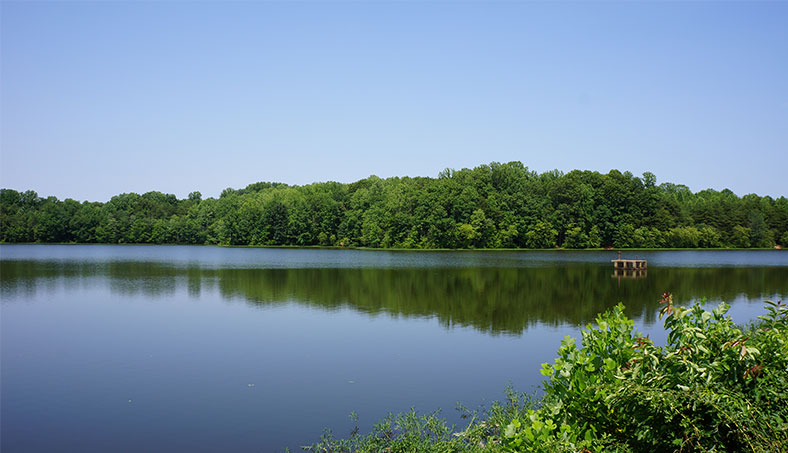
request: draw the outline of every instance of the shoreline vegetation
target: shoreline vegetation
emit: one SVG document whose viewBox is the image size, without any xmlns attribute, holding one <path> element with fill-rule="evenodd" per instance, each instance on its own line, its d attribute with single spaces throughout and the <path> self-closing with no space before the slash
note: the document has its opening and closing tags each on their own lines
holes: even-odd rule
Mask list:
<svg viewBox="0 0 788 453">
<path fill-rule="evenodd" d="M 108 245 L 131 246 L 198 246 L 228 248 L 249 248 L 305 250 L 351 250 L 376 252 L 380 251 L 391 252 L 493 252 L 563 252 L 568 251 L 572 252 L 581 251 L 611 252 L 622 251 L 632 252 L 683 251 L 756 251 L 787 250 L 778 244 L 772 247 L 755 247 L 743 248 L 727 247 L 705 248 L 700 247 L 674 248 L 663 247 L 655 248 L 616 248 L 612 247 L 598 248 L 565 248 L 557 246 L 549 249 L 529 248 L 406 248 L 397 247 L 378 248 L 358 246 L 306 245 L 237 245 L 215 244 L 165 243 L 91 243 L 69 242 L 0 242 L 0 245 Z"/>
<path fill-rule="evenodd" d="M 674 305 L 672 294 L 664 293 L 659 314 L 668 333 L 666 346 L 656 346 L 649 338 L 633 330 L 634 322 L 627 318 L 621 304 L 598 316 L 595 324 L 583 328 L 580 344 L 573 337 L 565 336 L 554 363 L 542 364 L 544 397 L 537 399 L 506 388 L 506 400 L 480 412 L 460 408 L 470 420 L 467 427 L 458 432 L 436 413 L 420 415 L 413 411 L 390 415 L 376 424 L 369 434 L 359 434 L 358 426 L 345 438 L 337 438 L 327 429 L 318 443 L 301 448 L 314 452 L 433 452 L 682 451 L 786 451 L 788 447 L 788 320 L 788 307 L 780 302 L 765 301 L 765 312 L 757 322 L 745 327 L 737 326 L 726 313 L 730 307 L 724 303 L 711 310 L 705 310 L 703 300 L 688 308 Z M 350 419 L 357 422 L 357 415 L 353 412 Z"/>
<path fill-rule="evenodd" d="M 519 162 L 493 163 L 471 169 L 445 170 L 436 177 L 394 177 L 383 179 L 373 176 L 352 183 L 322 182 L 297 187 L 268 181 L 251 184 L 243 189 L 225 189 L 219 198 L 203 199 L 198 191 L 179 201 L 175 195 L 156 192 L 119 194 L 107 202 L 79 202 L 72 199 L 42 198 L 33 190 L 0 189 L 0 243 L 199 244 L 203 245 L 325 247 L 372 249 L 481 249 L 623 249 L 768 248 L 788 246 L 788 199 L 750 194 L 740 197 L 729 190 L 691 192 L 686 186 L 669 183 L 656 184 L 656 177 L 647 171 L 640 177 L 613 169 L 608 174 L 575 170 L 565 174 L 556 170 L 537 174 Z"/>
</svg>

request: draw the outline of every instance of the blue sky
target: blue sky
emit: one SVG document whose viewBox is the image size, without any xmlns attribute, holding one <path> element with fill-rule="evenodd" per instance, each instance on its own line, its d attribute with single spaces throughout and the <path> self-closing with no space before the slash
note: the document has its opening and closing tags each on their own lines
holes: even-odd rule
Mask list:
<svg viewBox="0 0 788 453">
<path fill-rule="evenodd" d="M 654 172 L 660 182 L 682 183 L 694 190 L 729 188 L 738 194 L 788 195 L 788 2 L 597 3 L 445 2 L 237 2 L 2 2 L 0 9 L 0 186 L 81 200 L 105 201 L 117 193 L 156 190 L 184 197 L 194 189 L 214 198 L 226 187 L 240 188 L 257 181 L 281 181 L 291 185 L 330 180 L 349 182 L 369 176 L 435 176 L 443 169 L 519 160 L 534 171 L 585 169 Z"/>
</svg>

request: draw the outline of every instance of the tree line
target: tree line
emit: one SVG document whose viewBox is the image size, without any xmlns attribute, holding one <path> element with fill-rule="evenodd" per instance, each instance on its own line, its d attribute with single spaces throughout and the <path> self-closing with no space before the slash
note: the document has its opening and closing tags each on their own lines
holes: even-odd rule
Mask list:
<svg viewBox="0 0 788 453">
<path fill-rule="evenodd" d="M 185 199 L 158 192 L 119 194 L 107 202 L 83 202 L 38 196 L 37 192 L 0 189 L 0 243 L 123 243 L 322 246 L 388 248 L 591 248 L 603 247 L 674 248 L 760 247 L 788 246 L 788 199 L 750 194 L 740 197 L 729 190 L 718 191 L 709 189 L 693 193 L 687 186 L 669 183 L 656 184 L 656 177 L 648 171 L 640 177 L 616 170 L 603 174 L 593 171 L 551 171 L 538 174 L 519 162 L 493 163 L 471 169 L 445 170 L 436 177 L 369 177 L 352 183 L 324 182 L 301 186 L 259 181 L 242 189 L 225 189 L 219 198 L 202 199 L 200 192 L 193 192 Z"/>
</svg>

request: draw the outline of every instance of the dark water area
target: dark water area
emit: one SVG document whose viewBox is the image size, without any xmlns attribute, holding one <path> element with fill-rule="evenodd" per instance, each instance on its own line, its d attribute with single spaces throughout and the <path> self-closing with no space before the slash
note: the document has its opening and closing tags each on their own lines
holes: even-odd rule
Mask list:
<svg viewBox="0 0 788 453">
<path fill-rule="evenodd" d="M 788 251 L 688 251 L 624 252 L 648 260 L 648 271 L 638 279 L 614 275 L 611 252 L 561 251 L 535 252 L 416 252 L 229 248 L 173 246 L 110 246 L 4 245 L 0 247 L 0 448 L 4 451 L 280 451 L 315 442 L 326 427 L 343 437 L 353 428 L 347 415 L 357 411 L 362 432 L 390 411 L 439 409 L 452 424 L 462 422 L 454 408 L 458 401 L 473 408 L 503 397 L 507 382 L 523 392 L 538 390 L 540 363 L 552 360 L 563 335 L 579 336 L 580 327 L 620 301 L 640 329 L 658 342 L 665 341 L 657 315 L 659 295 L 669 290 L 682 305 L 705 297 L 711 307 L 725 300 L 735 321 L 744 324 L 761 314 L 763 299 L 784 299 L 788 293 Z"/>
</svg>

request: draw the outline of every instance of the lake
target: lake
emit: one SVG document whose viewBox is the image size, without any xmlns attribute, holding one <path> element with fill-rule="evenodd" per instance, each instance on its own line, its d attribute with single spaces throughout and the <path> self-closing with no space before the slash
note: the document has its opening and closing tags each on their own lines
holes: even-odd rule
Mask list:
<svg viewBox="0 0 788 453">
<path fill-rule="evenodd" d="M 355 410 L 362 432 L 388 413 L 415 408 L 424 414 L 440 408 L 450 423 L 461 423 L 456 402 L 475 408 L 503 398 L 508 382 L 518 391 L 537 392 L 542 362 L 552 361 L 564 335 L 579 337 L 580 327 L 620 301 L 639 329 L 659 343 L 666 340 L 657 316 L 661 294 L 669 290 L 680 305 L 705 297 L 711 307 L 724 300 L 733 306 L 730 313 L 737 323 L 746 323 L 762 313 L 762 300 L 788 297 L 788 251 L 643 251 L 623 253 L 649 260 L 647 273 L 639 278 L 615 276 L 611 262 L 616 253 L 592 251 L 455 251 L 425 252 L 299 249 L 232 248 L 188 246 L 2 245 L 0 251 L 1 368 L 0 399 L 2 451 L 280 451 L 316 442 L 325 427 L 344 438 L 354 425 L 347 416 Z"/>
</svg>

